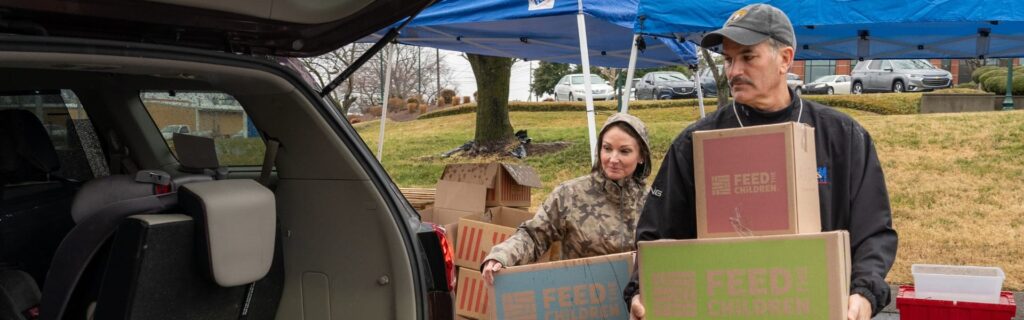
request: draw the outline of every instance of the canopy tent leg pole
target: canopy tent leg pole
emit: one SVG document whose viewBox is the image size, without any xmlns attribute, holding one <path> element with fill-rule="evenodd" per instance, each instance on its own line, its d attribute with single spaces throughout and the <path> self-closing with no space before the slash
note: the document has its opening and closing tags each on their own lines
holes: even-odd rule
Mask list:
<svg viewBox="0 0 1024 320">
<path fill-rule="evenodd" d="M 592 92 L 590 68 L 589 55 L 585 22 L 585 19 L 581 9 L 577 16 L 579 39 L 584 81 L 585 99 L 586 105 L 589 134 L 591 165 L 595 164 L 596 158 L 595 150 L 597 141 L 596 133 L 595 114 Z"/>
<path fill-rule="evenodd" d="M 377 160 L 382 163 L 382 156 L 384 140 L 385 125 L 388 112 L 389 91 L 391 80 L 391 75 L 394 62 L 393 59 L 395 55 L 396 47 L 392 46 L 391 50 L 388 54 L 385 62 L 386 66 L 383 94 L 383 98 L 380 122 L 380 127 L 377 144 Z"/>
<path fill-rule="evenodd" d="M 637 42 L 640 36 L 639 34 L 634 34 L 632 41 L 630 56 L 627 71 L 627 75 L 622 94 L 622 113 L 628 113 L 630 98 L 630 94 L 632 87 L 632 80 L 634 76 L 637 57 Z"/>
<path fill-rule="evenodd" d="M 699 109 L 701 118 L 705 118 L 705 111 L 704 98 L 702 90 L 702 87 L 700 63 L 698 61 L 696 70 L 694 80 L 695 78 L 695 85 L 697 93 Z"/>
</svg>

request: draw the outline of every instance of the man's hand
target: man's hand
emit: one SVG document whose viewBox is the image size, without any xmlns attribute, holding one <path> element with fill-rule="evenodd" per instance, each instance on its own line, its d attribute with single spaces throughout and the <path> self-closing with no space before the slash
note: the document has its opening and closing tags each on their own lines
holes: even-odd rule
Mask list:
<svg viewBox="0 0 1024 320">
<path fill-rule="evenodd" d="M 482 276 L 486 281 L 489 286 L 493 286 L 494 280 L 493 274 L 503 268 L 503 265 L 499 262 L 493 259 L 485 262 L 485 264 L 482 270 Z"/>
<path fill-rule="evenodd" d="M 847 320 L 870 320 L 872 311 L 871 303 L 865 298 L 859 294 L 854 294 L 849 297 L 849 308 L 847 316 Z"/>
<path fill-rule="evenodd" d="M 643 320 L 645 316 L 645 309 L 640 299 L 640 295 L 638 294 L 632 298 L 630 309 L 630 320 Z"/>
</svg>

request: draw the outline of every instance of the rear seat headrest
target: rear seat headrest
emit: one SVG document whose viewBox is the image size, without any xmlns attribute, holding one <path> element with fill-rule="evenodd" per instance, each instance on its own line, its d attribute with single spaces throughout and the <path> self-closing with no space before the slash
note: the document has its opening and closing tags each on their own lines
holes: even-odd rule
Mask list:
<svg viewBox="0 0 1024 320">
<path fill-rule="evenodd" d="M 5 136 L 1 142 L 5 146 L 0 146 L 0 174 L 5 178 L 7 183 L 12 183 L 28 181 L 46 181 L 47 175 L 60 169 L 60 163 L 57 153 L 47 132 L 41 121 L 30 111 L 21 109 L 0 110 L 0 135 Z"/>
<path fill-rule="evenodd" d="M 273 259 L 276 231 L 276 206 L 274 194 L 264 186 L 252 180 L 239 179 L 191 183 L 180 188 L 178 193 L 180 206 L 195 218 L 200 228 L 199 233 L 202 241 L 206 246 L 212 278 L 220 286 L 229 287 L 252 283 L 264 277 L 269 270 Z"/>
</svg>

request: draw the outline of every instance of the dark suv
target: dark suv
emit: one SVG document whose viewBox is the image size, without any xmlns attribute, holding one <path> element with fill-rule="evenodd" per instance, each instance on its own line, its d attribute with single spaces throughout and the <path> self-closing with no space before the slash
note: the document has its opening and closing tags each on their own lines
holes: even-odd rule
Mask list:
<svg viewBox="0 0 1024 320">
<path fill-rule="evenodd" d="M 454 274 L 443 229 L 423 222 L 347 121 L 320 89 L 305 81 L 293 58 L 326 53 L 413 15 L 431 3 L 427 0 L 259 1 L 12 0 L 0 3 L 0 181 L 3 185 L 0 226 L 0 292 L 17 295 L 0 302 L 1 318 L 80 319 L 452 319 Z M 165 141 L 160 128 L 185 123 L 213 138 L 188 145 L 180 133 Z M 47 135 L 51 126 L 67 128 L 60 141 Z M 118 187 L 142 187 L 139 197 Z M 260 268 L 239 261 L 266 261 Z M 86 247 L 78 238 L 96 242 Z"/>
</svg>

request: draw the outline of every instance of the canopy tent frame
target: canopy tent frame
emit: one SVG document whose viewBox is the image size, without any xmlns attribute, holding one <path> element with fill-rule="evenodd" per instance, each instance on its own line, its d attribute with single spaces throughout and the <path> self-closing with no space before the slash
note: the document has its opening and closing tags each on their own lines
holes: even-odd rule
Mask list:
<svg viewBox="0 0 1024 320">
<path fill-rule="evenodd" d="M 537 37 L 535 30 L 525 31 L 531 35 L 500 37 L 456 34 L 445 30 L 463 31 L 470 27 L 456 23 L 449 29 L 447 24 L 430 25 L 430 22 L 446 21 L 444 17 L 459 17 L 458 12 L 473 12 L 478 15 L 482 5 L 497 4 L 499 10 L 508 10 L 511 1 L 494 1 L 487 3 L 472 1 L 441 1 L 437 4 L 443 8 L 422 15 L 427 22 L 419 24 L 414 22 L 395 38 L 395 42 L 402 44 L 450 49 L 441 44 L 463 44 L 474 50 L 464 52 L 524 59 L 568 63 L 578 57 L 586 80 L 591 78 L 590 67 L 593 56 L 601 57 L 603 66 L 615 66 L 614 61 L 629 60 L 632 66 L 638 62 L 651 67 L 677 65 L 682 61 L 697 60 L 692 44 L 673 45 L 660 43 L 647 48 L 651 53 L 641 57 L 636 57 L 635 41 L 629 50 L 607 50 L 609 44 L 607 36 L 603 37 L 598 49 L 591 49 L 591 44 L 587 39 L 587 15 L 595 15 L 599 21 L 596 28 L 614 28 L 628 28 L 632 20 L 623 23 L 623 17 L 635 15 L 635 11 L 624 10 L 621 3 L 610 1 L 599 4 L 584 5 L 584 0 L 576 0 L 575 12 L 577 33 L 575 39 L 579 45 L 573 46 L 556 42 L 569 40 L 565 32 L 553 31 L 554 36 L 563 35 L 558 38 Z M 468 24 L 483 24 L 491 22 L 509 23 L 518 19 L 526 19 L 565 16 L 566 21 L 570 13 L 564 2 L 560 6 L 551 1 L 554 11 L 535 16 L 516 11 L 504 11 L 498 16 L 491 15 L 478 19 L 465 19 Z M 597 161 L 596 113 L 593 100 L 593 92 L 590 81 L 584 81 L 589 143 L 592 165 Z M 541 46 L 555 50 L 578 50 L 578 54 L 564 54 L 524 57 L 516 56 L 495 47 L 515 43 Z M 380 138 L 378 142 L 378 154 L 382 154 L 384 141 L 383 130 L 385 113 L 382 117 Z M 367 42 L 374 40 L 379 43 L 386 35 L 372 34 L 360 41 Z M 629 92 L 625 91 L 625 99 L 629 100 Z M 452 9 L 439 14 L 442 9 Z M 496 33 L 492 30 L 487 30 L 491 35 Z"/>
</svg>

